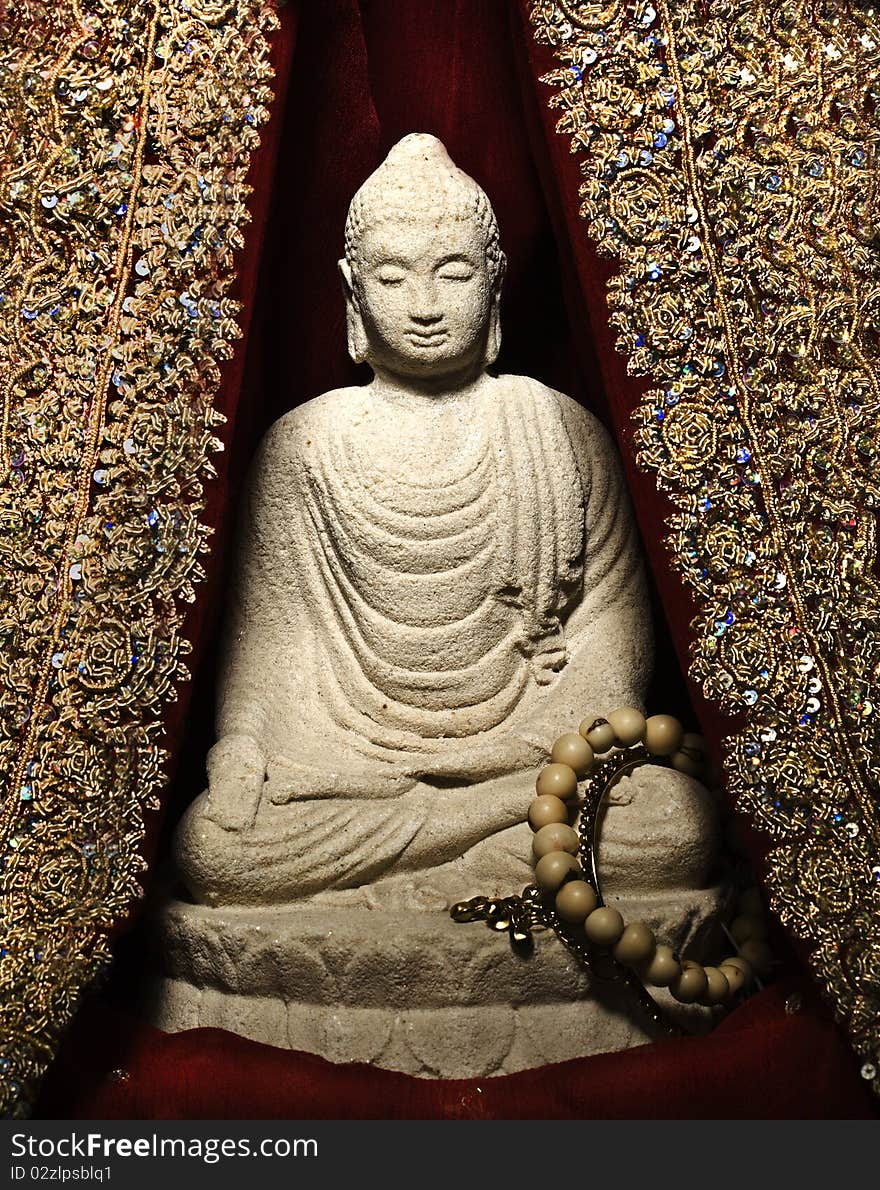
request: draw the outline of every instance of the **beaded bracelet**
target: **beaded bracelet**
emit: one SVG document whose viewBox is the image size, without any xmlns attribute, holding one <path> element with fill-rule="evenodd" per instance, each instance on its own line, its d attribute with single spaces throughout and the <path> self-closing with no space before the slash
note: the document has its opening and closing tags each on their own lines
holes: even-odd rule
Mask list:
<svg viewBox="0 0 880 1190">
<path fill-rule="evenodd" d="M 690 777 L 705 781 L 708 776 L 703 738 L 685 733 L 680 723 L 670 715 L 644 716 L 635 708 L 618 708 L 606 717 L 582 722 L 578 732 L 565 733 L 554 742 L 549 762 L 540 772 L 527 818 L 532 829 L 536 883 L 524 889 L 520 897 L 495 898 L 479 897 L 454 905 L 450 912 L 455 921 L 485 920 L 492 929 L 508 931 L 513 946 L 530 946 L 532 926 L 548 925 L 584 966 L 601 975 L 604 958 L 610 965 L 610 975 L 630 985 L 650 1017 L 673 1031 L 644 985 L 667 989 L 680 1003 L 714 1007 L 730 1000 L 772 965 L 757 887 L 744 890 L 737 903 L 738 914 L 727 933 L 739 952 L 710 967 L 677 956 L 669 946 L 658 944 L 651 929 L 642 922 L 625 923 L 620 913 L 603 902 L 597 867 L 599 812 L 611 789 L 627 774 L 647 763 L 667 764 Z M 576 801 L 580 781 L 584 783 L 584 799 Z"/>
</svg>

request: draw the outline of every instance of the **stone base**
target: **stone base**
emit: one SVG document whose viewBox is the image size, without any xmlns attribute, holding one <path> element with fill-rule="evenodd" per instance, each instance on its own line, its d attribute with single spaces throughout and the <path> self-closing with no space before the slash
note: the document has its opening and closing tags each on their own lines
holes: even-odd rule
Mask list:
<svg viewBox="0 0 880 1190">
<path fill-rule="evenodd" d="M 360 1061 L 422 1077 L 460 1078 L 497 1075 L 647 1043 L 662 1035 L 626 988 L 583 971 L 550 931 L 536 931 L 533 951 L 525 957 L 513 952 L 506 934 L 494 933 L 482 923 L 456 924 L 444 913 L 335 908 L 217 909 L 172 900 L 160 915 L 157 942 L 164 973 L 147 991 L 146 1014 L 166 1032 L 211 1025 L 275 1046 L 316 1053 L 334 1062 Z M 663 940 L 698 957 L 721 896 L 718 889 L 615 902 L 627 920 L 646 920 Z M 713 1010 L 677 1005 L 666 992 L 656 994 L 667 1015 L 690 1032 L 707 1031 L 717 1016 Z M 663 925 L 669 921 L 679 922 L 672 935 Z"/>
</svg>

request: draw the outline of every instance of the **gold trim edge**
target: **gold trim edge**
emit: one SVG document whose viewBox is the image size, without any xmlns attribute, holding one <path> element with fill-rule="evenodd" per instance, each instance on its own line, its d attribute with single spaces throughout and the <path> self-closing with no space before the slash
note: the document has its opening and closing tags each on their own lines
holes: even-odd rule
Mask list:
<svg viewBox="0 0 880 1190">
<path fill-rule="evenodd" d="M 737 805 L 773 836 L 768 875 L 772 905 L 797 938 L 812 944 L 811 967 L 861 1061 L 861 1076 L 880 1093 L 880 621 L 876 537 L 880 438 L 880 22 L 869 0 L 565 0 L 535 0 L 530 12 L 535 38 L 551 48 L 560 66 L 543 77 L 583 174 L 580 213 L 598 250 L 621 263 L 609 286 L 610 318 L 632 375 L 650 376 L 654 386 L 635 413 L 637 457 L 675 504 L 668 540 L 674 565 L 697 599 L 691 674 L 723 711 L 745 716 L 746 728 L 725 742 L 730 783 Z"/>
<path fill-rule="evenodd" d="M 213 431 L 225 420 L 213 404 L 237 328 L 238 304 L 228 296 L 247 213 L 246 173 L 272 98 L 269 35 L 278 23 L 271 6 L 261 0 L 14 0 L 0 7 L 0 535 L 0 750 L 3 778 L 0 827 L 0 1103 L 7 1118 L 25 1116 L 80 997 L 109 963 L 108 932 L 140 894 L 145 810 L 155 809 L 163 780 L 162 711 L 189 676 L 183 660 L 191 647 L 180 633 L 212 531 L 203 522 L 203 480 L 215 473 L 209 457 L 223 446 Z"/>
</svg>

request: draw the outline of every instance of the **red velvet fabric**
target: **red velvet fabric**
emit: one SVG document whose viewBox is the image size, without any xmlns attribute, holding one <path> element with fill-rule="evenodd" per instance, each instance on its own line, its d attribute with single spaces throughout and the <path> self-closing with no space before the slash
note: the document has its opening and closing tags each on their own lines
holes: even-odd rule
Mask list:
<svg viewBox="0 0 880 1190">
<path fill-rule="evenodd" d="M 658 631 L 666 631 L 682 674 L 688 671 L 691 622 L 696 610 L 689 591 L 673 571 L 665 544 L 667 518 L 674 512 L 674 505 L 657 487 L 654 475 L 639 470 L 634 459 L 632 414 L 653 383 L 650 377 L 634 378 L 626 373 L 626 357 L 615 350 L 616 333 L 608 323 L 607 280 L 616 272 L 617 261 L 596 255 L 579 214 L 579 187 L 583 179 L 579 157 L 570 152 L 570 138 L 555 131 L 560 112 L 547 104 L 554 88 L 539 79 L 558 65 L 551 48 L 535 42 L 527 15 L 530 4 L 522 0 L 513 21 L 516 26 L 512 42 L 521 77 L 528 137 L 542 178 L 547 205 L 560 247 L 561 278 L 572 323 L 572 339 L 578 353 L 588 352 L 581 365 L 588 369 L 596 359 L 601 376 L 602 408 L 606 422 L 617 438 L 626 469 L 627 479 L 662 610 Z M 689 703 L 719 762 L 721 738 L 735 730 L 738 725 L 704 698 L 698 684 L 687 681 Z M 764 850 L 764 840 L 749 836 L 750 850 L 758 862 Z M 676 662 L 668 655 L 660 659 L 673 666 Z"/>
<path fill-rule="evenodd" d="M 629 416 L 641 393 L 612 347 L 603 286 L 612 263 L 596 259 L 577 214 L 578 169 L 546 106 L 546 89 L 536 78 L 553 63 L 531 40 L 522 0 L 306 0 L 285 5 L 272 52 L 277 70 L 275 111 L 251 170 L 253 226 L 239 264 L 238 294 L 244 303 L 244 341 L 225 374 L 219 405 L 227 415 L 225 467 L 209 491 L 207 517 L 217 528 L 208 579 L 186 629 L 196 644 L 194 680 L 167 718 L 176 774 L 163 815 L 152 823 L 146 853 L 154 861 L 182 807 L 204 786 L 204 755 L 212 740 L 214 662 L 228 561 L 227 543 L 244 471 L 260 435 L 282 412 L 330 388 L 365 378 L 346 356 L 343 305 L 336 273 L 346 209 L 352 193 L 400 136 L 414 130 L 440 135 L 456 161 L 481 182 L 495 204 L 509 267 L 503 312 L 502 371 L 528 373 L 574 396 L 599 414 L 619 439 L 658 594 L 658 710 L 677 710 L 717 737 L 724 726 L 693 690 L 691 710 L 681 668 L 686 659 L 691 609 L 661 545 L 666 503 L 631 463 Z M 165 1036 L 135 1018 L 126 1001 L 139 980 L 138 945 L 123 939 L 115 984 L 81 1011 L 46 1082 L 38 1115 L 79 1118 L 680 1118 L 870 1116 L 876 1109 L 836 1028 L 806 990 L 806 1009 L 791 1016 L 783 1010 L 787 987 L 779 983 L 740 1007 L 709 1038 L 685 1039 L 491 1080 L 425 1081 L 361 1066 L 336 1066 L 311 1056 L 272 1049 L 212 1029 Z"/>
<path fill-rule="evenodd" d="M 44 1091 L 41 1113 L 50 1117 L 94 1119 L 754 1119 L 872 1118 L 876 1109 L 871 1094 L 852 1073 L 851 1060 L 830 1025 L 805 993 L 805 1008 L 790 1016 L 783 1007 L 793 987 L 778 982 L 734 1013 L 708 1037 L 666 1041 L 629 1051 L 569 1062 L 498 1078 L 458 1080 L 423 1080 L 361 1064 L 334 1065 L 310 1054 L 284 1052 L 208 1028 L 169 1036 L 143 1026 L 133 1032 L 130 1021 L 104 1006 L 92 1006 L 63 1050 Z"/>
</svg>

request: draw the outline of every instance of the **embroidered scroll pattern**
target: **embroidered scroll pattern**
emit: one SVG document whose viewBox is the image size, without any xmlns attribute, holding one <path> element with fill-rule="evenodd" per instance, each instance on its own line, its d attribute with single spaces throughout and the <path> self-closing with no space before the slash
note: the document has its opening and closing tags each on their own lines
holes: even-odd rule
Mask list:
<svg viewBox="0 0 880 1190">
<path fill-rule="evenodd" d="M 181 626 L 210 532 L 201 522 L 202 490 L 221 417 L 212 407 L 221 362 L 237 335 L 237 305 L 229 296 L 233 251 L 241 247 L 248 162 L 270 99 L 267 35 L 276 18 L 260 0 L 16 0 L 0 6 L 0 721 L 2 916 L 0 952 L 0 1072 L 4 1113 L 22 1115 L 80 996 L 108 961 L 107 931 L 139 894 L 144 809 L 154 808 L 162 777 L 161 712 L 187 674 Z"/>
<path fill-rule="evenodd" d="M 880 633 L 876 541 L 880 453 L 880 24 L 869 4 L 834 0 L 612 0 L 590 3 L 538 0 L 531 11 L 537 37 L 554 48 L 560 67 L 545 77 L 574 152 L 583 155 L 582 214 L 600 251 L 620 257 L 620 272 L 610 284 L 611 319 L 633 375 L 649 375 L 656 385 L 637 412 L 639 456 L 676 503 L 670 540 L 675 564 L 699 598 L 692 671 L 707 693 L 748 724 L 728 745 L 732 787 L 740 805 L 775 836 L 770 878 L 773 903 L 796 935 L 813 943 L 813 967 L 862 1057 L 862 1075 L 880 1092 L 880 842 L 877 789 L 880 775 Z"/>
</svg>

